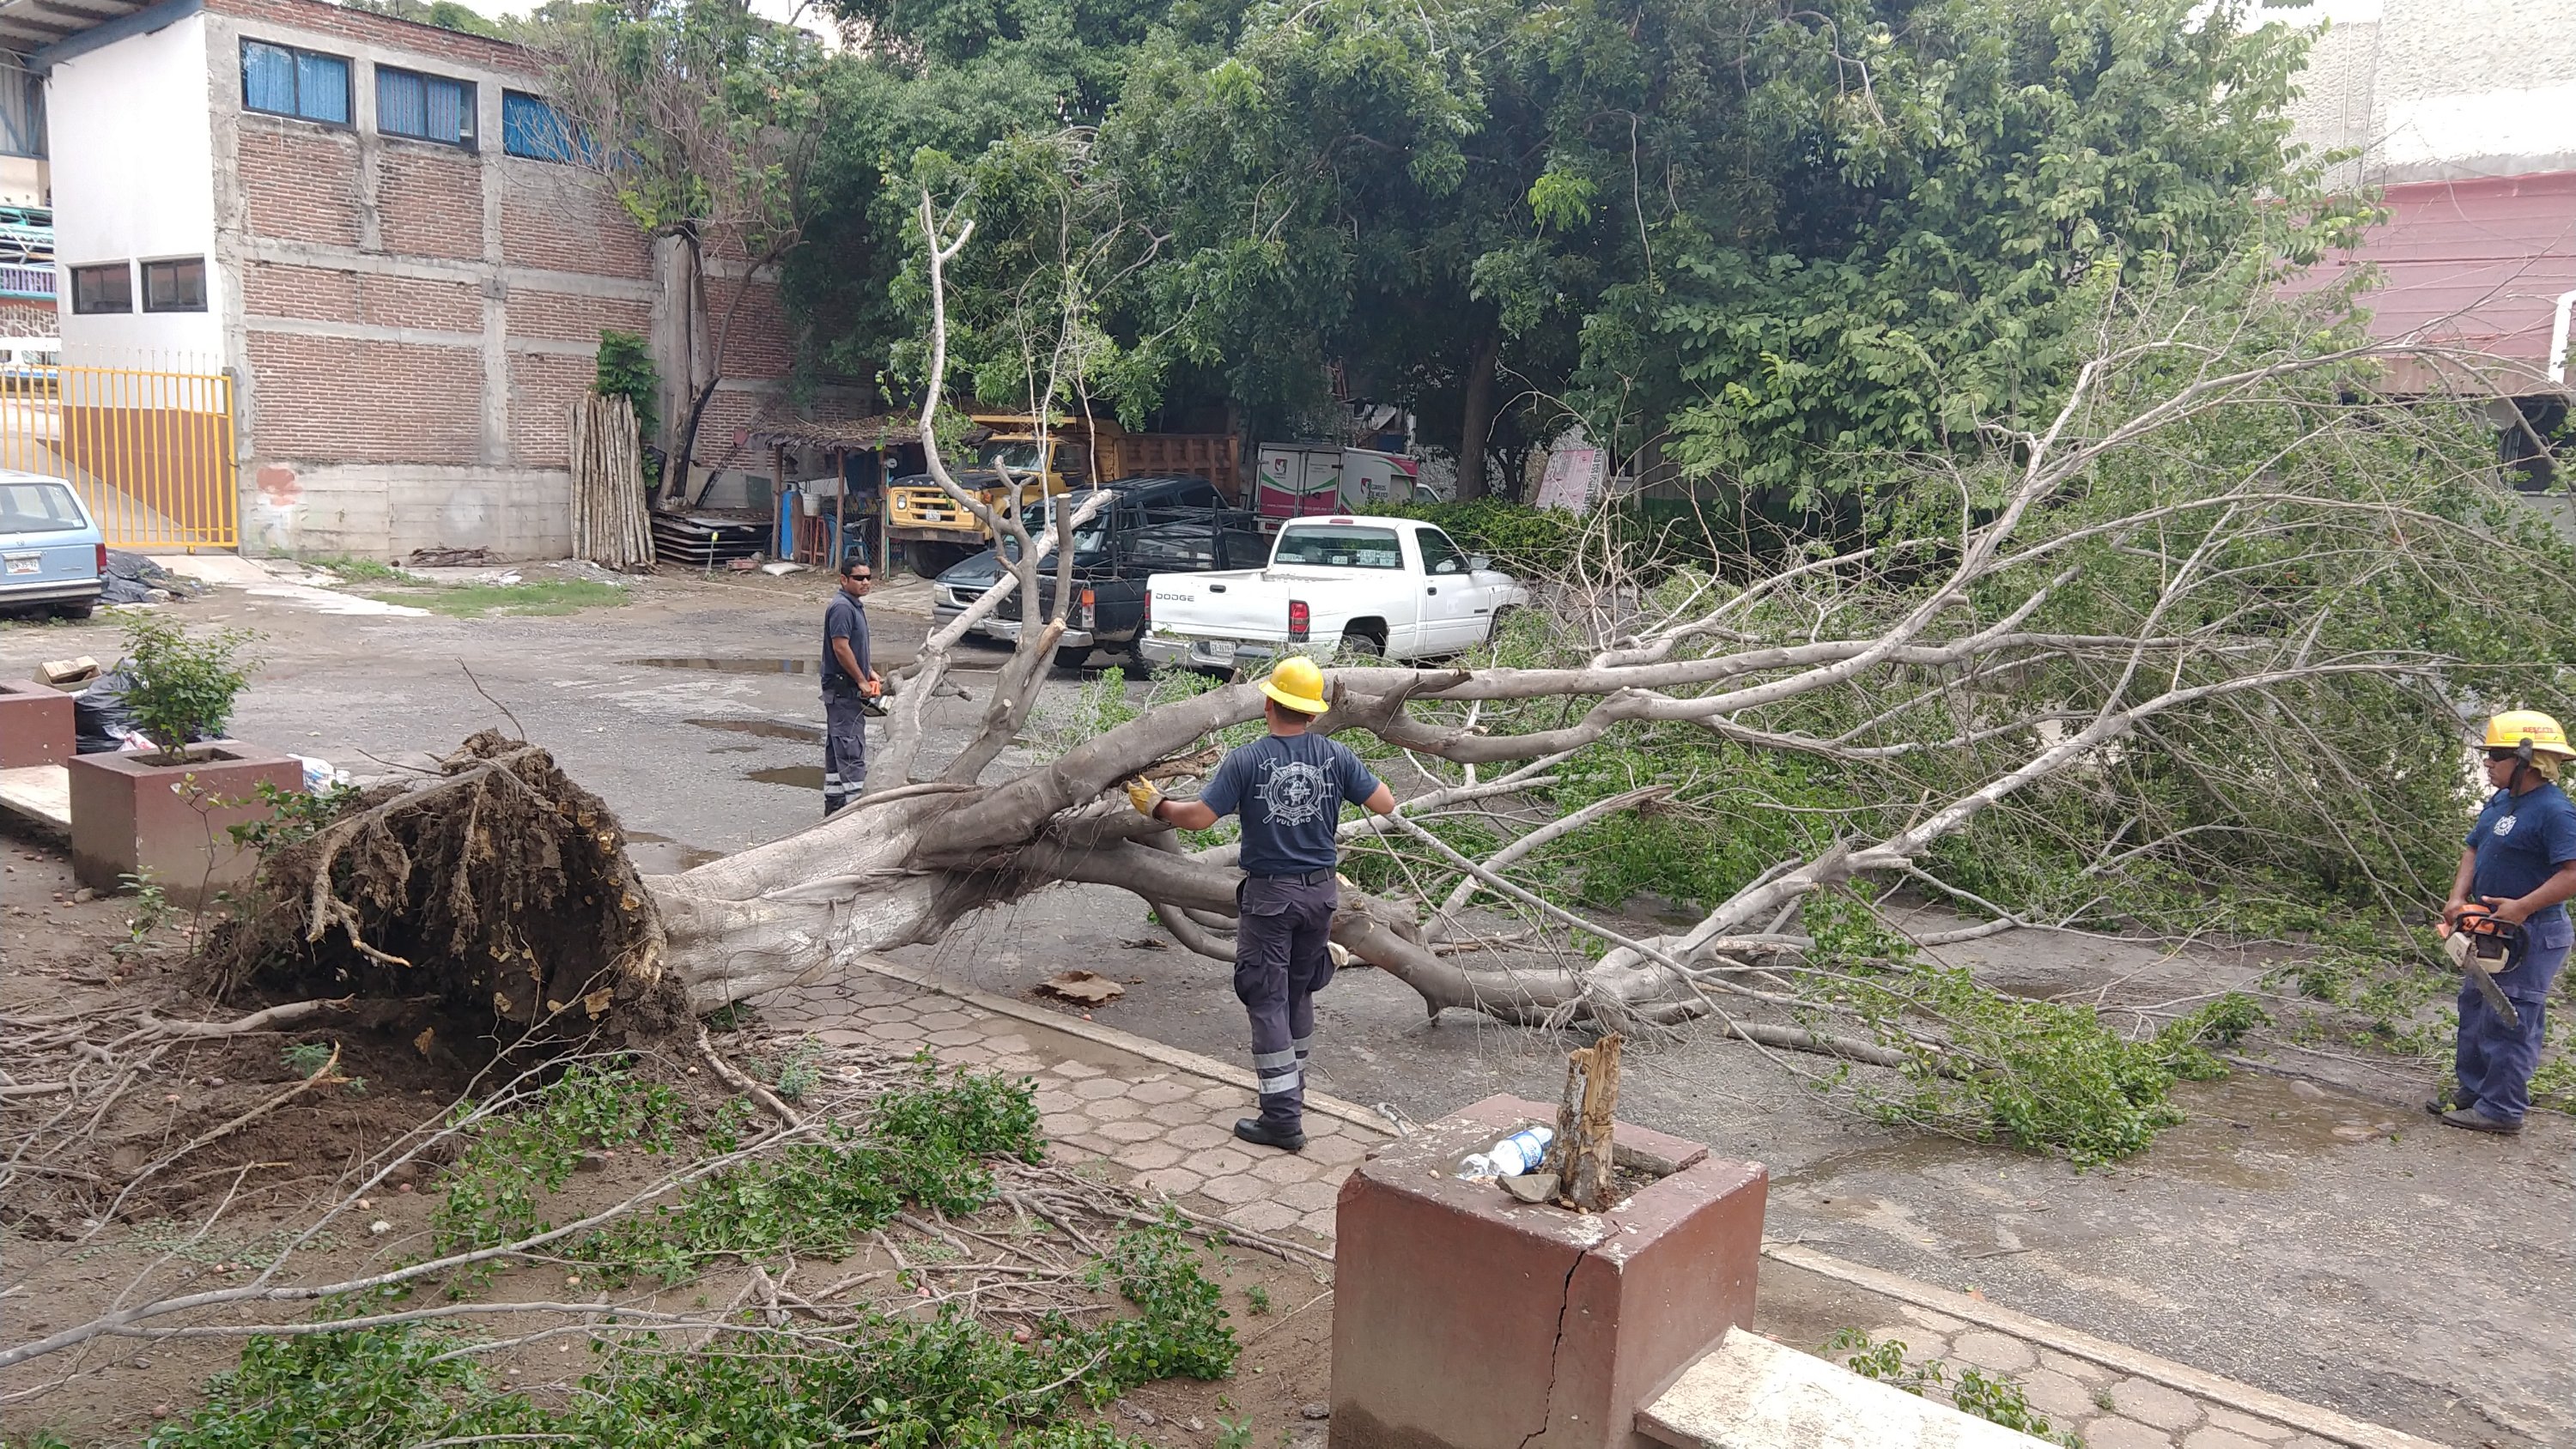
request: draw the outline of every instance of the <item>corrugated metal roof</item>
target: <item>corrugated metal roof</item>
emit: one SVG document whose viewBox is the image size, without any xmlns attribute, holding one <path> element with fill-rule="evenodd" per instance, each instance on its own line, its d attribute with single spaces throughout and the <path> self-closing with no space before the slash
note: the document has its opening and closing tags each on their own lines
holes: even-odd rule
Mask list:
<svg viewBox="0 0 2576 1449">
<path fill-rule="evenodd" d="M 742 434 L 745 443 L 763 447 L 778 446 L 859 452 L 920 442 L 918 417 L 879 417 L 844 420 L 764 419 L 754 423 Z"/>
<path fill-rule="evenodd" d="M 2356 256 L 2324 262 L 2287 290 L 2306 291 L 2340 281 L 2356 266 L 2378 267 L 2382 280 L 2365 298 L 2372 336 L 2389 342 L 2412 339 L 2471 349 L 2512 365 L 2536 389 L 2544 382 L 2557 297 L 2576 288 L 2576 171 L 2390 186 L 2383 192 L 2390 219 L 2372 231 Z M 2432 370 L 2409 363 L 2392 379 L 2402 388 L 2442 390 L 2445 382 Z"/>
</svg>

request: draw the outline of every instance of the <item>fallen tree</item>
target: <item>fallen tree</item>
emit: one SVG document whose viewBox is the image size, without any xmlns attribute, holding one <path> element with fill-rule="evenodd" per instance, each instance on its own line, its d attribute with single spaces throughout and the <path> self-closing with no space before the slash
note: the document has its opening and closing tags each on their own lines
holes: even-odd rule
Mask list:
<svg viewBox="0 0 2576 1449">
<path fill-rule="evenodd" d="M 2564 554 L 2498 487 L 2477 420 L 2466 408 L 2382 405 L 2368 391 L 2390 349 L 2319 333 L 2291 316 L 2209 314 L 2168 299 L 2111 298 L 2099 346 L 2044 427 L 1992 430 L 1983 456 L 1881 460 L 1889 503 L 1865 537 L 1787 557 L 1645 573 L 1604 554 L 1557 586 L 1529 635 L 1441 667 L 1336 667 L 1324 727 L 1414 767 L 1403 808 L 1344 833 L 1399 860 L 1412 889 L 1346 890 L 1334 940 L 1416 991 L 1427 1009 L 1628 1032 L 1706 1018 L 1745 1041 L 1937 1075 L 1986 1069 L 1923 995 L 1845 980 L 1801 920 L 1807 906 L 1870 882 L 1909 885 L 1979 916 L 1947 939 L 2070 921 L 2086 908 L 1991 897 L 1932 870 L 1939 852 L 2000 816 L 2048 833 L 2107 875 L 2197 868 L 2215 831 L 2244 830 L 2265 853 L 2263 811 L 2291 811 L 2391 909 L 2426 898 L 2408 836 L 2457 792 L 2442 772 L 2466 694 L 2495 687 L 2548 696 L 2555 686 L 2520 665 L 2565 653 L 2565 640 L 2513 601 Z M 434 951 L 439 990 L 521 1029 L 648 999 L 704 1011 L 838 970 L 850 958 L 937 939 L 964 915 L 1062 882 L 1116 887 L 1147 901 L 1186 947 L 1222 955 L 1238 877 L 1226 845 L 1188 846 L 1123 803 L 1122 780 L 1203 772 L 1213 739 L 1258 717 L 1260 695 L 1242 681 L 1171 699 L 1016 772 L 994 764 L 1030 718 L 1072 596 L 1070 508 L 1039 537 L 955 484 L 935 443 L 946 336 L 940 268 L 969 240 L 923 203 L 934 313 L 925 423 L 932 476 L 1006 541 L 1013 568 L 971 614 L 934 634 L 901 685 L 869 794 L 820 826 L 675 876 L 635 876 L 601 807 L 532 746 L 479 738 L 435 781 L 365 804 L 274 863 L 244 965 L 411 983 Z M 1668 803 L 1678 781 L 1642 777 L 1580 811 L 1548 810 L 1544 791 L 1610 753 L 1682 737 L 1833 777 L 1840 805 L 1806 807 L 1809 844 L 1706 901 L 1689 928 L 1630 935 L 1575 907 L 1532 868 L 1564 839 Z M 1012 589 L 1034 598 L 1050 582 L 963 748 L 930 762 L 924 712 L 946 694 L 948 647 Z M 1478 892 L 1513 904 L 1551 944 L 1538 960 L 1457 948 L 1455 914 Z M 2137 802 L 2144 771 L 2203 802 L 2189 819 Z M 1049 414 L 1062 356 L 1047 361 L 1035 413 Z"/>
</svg>

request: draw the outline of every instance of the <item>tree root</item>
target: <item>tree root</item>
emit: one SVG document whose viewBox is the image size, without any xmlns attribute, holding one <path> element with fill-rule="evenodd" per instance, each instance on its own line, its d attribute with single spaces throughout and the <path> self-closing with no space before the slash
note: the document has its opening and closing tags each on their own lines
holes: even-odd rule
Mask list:
<svg viewBox="0 0 2576 1449">
<path fill-rule="evenodd" d="M 663 970 L 664 934 L 652 896 L 624 852 L 624 834 L 605 804 L 565 776 L 546 751 L 487 731 L 469 738 L 432 780 L 380 787 L 309 837 L 275 850 L 263 861 L 254 901 L 228 924 L 210 954 L 223 986 L 254 979 L 376 997 L 434 995 L 451 1007 L 494 1020 L 504 1041 L 549 1033 L 560 1023 L 587 1028 L 615 1011 L 627 1032 L 668 1033 L 683 1017 Z"/>
</svg>

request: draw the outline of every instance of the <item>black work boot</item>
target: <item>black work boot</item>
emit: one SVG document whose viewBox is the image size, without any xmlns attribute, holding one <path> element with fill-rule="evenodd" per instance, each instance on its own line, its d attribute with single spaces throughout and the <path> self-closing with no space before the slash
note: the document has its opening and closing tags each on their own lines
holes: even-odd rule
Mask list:
<svg viewBox="0 0 2576 1449">
<path fill-rule="evenodd" d="M 1276 1123 L 1265 1118 L 1238 1119 L 1233 1134 L 1239 1139 L 1252 1144 L 1274 1147 L 1293 1153 L 1300 1152 L 1307 1140 L 1299 1123 Z"/>
<path fill-rule="evenodd" d="M 2443 1123 L 2468 1130 L 2499 1135 L 2519 1135 L 2523 1129 L 2521 1122 L 2509 1122 L 2489 1116 L 2474 1107 L 2464 1107 L 2439 1114 Z"/>
<path fill-rule="evenodd" d="M 2475 1107 L 2477 1099 L 2454 1087 L 2441 1090 L 2423 1104 L 2425 1112 L 2438 1117 L 2448 1111 L 2456 1109 L 2467 1109 Z"/>
</svg>

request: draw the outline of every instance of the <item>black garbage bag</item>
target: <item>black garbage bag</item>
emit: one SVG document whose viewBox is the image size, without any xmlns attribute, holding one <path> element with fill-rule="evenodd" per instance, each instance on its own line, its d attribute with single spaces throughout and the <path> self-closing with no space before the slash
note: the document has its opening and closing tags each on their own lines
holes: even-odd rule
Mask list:
<svg viewBox="0 0 2576 1449">
<path fill-rule="evenodd" d="M 121 669 L 101 675 L 73 697 L 76 753 L 84 754 L 114 752 L 124 747 L 127 740 L 135 735 L 132 717 L 124 698 L 134 682 L 130 674 Z"/>
<path fill-rule="evenodd" d="M 161 590 L 175 598 L 186 598 L 202 592 L 202 585 L 174 574 L 144 555 L 130 551 L 110 549 L 107 555 L 107 566 L 102 578 L 101 603 L 111 605 L 149 602 L 150 591 Z"/>
</svg>

